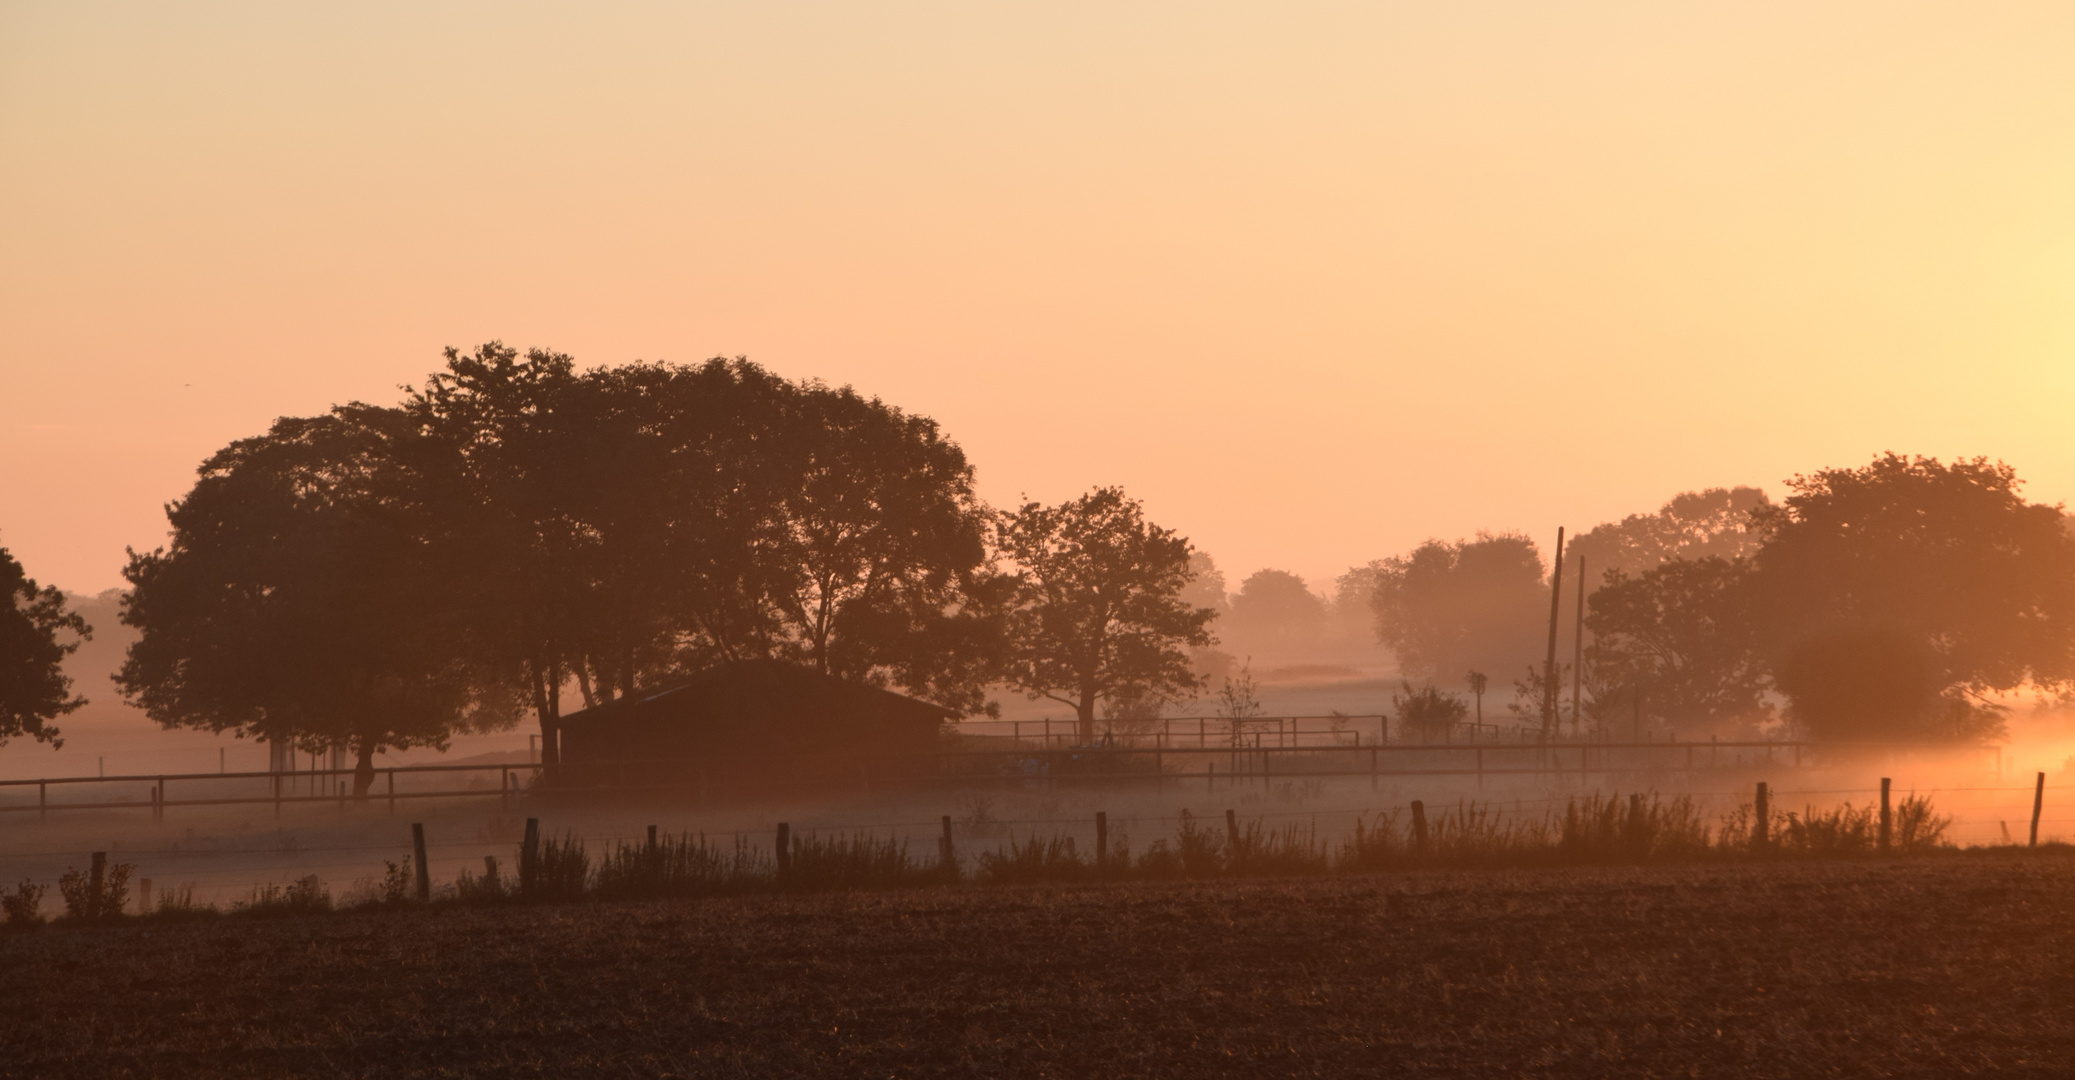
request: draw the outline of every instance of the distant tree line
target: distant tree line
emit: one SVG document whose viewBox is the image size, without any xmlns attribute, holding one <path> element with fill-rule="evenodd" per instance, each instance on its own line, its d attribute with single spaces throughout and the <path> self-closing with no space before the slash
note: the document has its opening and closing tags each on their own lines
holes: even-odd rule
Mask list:
<svg viewBox="0 0 2075 1080">
<path fill-rule="evenodd" d="M 1563 662 L 1551 673 L 1539 658 L 1546 641 L 1550 583 L 1534 541 L 1516 534 L 1426 544 L 1408 555 L 1371 564 L 1377 632 L 1410 676 L 1432 684 L 1462 679 L 1481 695 L 1486 672 L 1518 673 L 1516 714 L 1538 713 L 1548 678 L 1558 678 L 1568 719 L 1582 729 L 1621 732 L 1643 715 L 1685 732 L 1751 731 L 1782 717 L 1807 735 L 1829 739 L 1974 740 L 2002 730 L 2002 695 L 2027 687 L 2051 695 L 2075 690 L 2075 542 L 2060 507 L 2026 502 L 2013 469 L 1981 458 L 1951 463 L 1885 453 L 1865 467 L 1828 469 L 1788 480 L 1789 496 L 1777 505 L 1751 487 L 1687 493 L 1658 511 L 1586 532 L 1566 551 L 1566 562 L 1589 573 L 1582 672 Z"/>
<path fill-rule="evenodd" d="M 968 713 L 985 709 L 990 684 L 1068 703 L 1090 737 L 1099 701 L 1123 695 L 1162 700 L 1198 687 L 1187 650 L 1208 645 L 1210 612 L 1184 602 L 1192 548 L 1114 488 L 1052 507 L 1033 503 L 999 514 L 977 499 L 964 453 L 931 422 L 845 388 L 784 380 L 743 359 L 579 369 L 569 356 L 491 344 L 466 355 L 450 349 L 445 369 L 393 407 L 351 403 L 317 417 L 289 418 L 210 457 L 191 492 L 170 507 L 170 546 L 130 556 L 125 621 L 140 629 L 117 683 L 158 722 L 356 752 L 357 791 L 366 791 L 380 749 L 443 744 L 456 732 L 509 725 L 525 710 L 536 716 L 546 762 L 556 761 L 561 695 L 571 684 L 587 705 L 613 701 L 721 660 L 778 656 L 844 678 L 897 688 Z"/>
</svg>

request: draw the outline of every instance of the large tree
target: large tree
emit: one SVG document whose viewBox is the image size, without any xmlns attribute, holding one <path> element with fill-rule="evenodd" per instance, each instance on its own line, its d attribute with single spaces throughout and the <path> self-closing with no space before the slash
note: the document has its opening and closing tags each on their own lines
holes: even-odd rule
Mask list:
<svg viewBox="0 0 2075 1080">
<path fill-rule="evenodd" d="M 125 573 L 132 586 L 122 617 L 141 631 L 117 679 L 125 694 L 163 725 L 193 727 L 291 744 L 307 750 L 350 748 L 356 756 L 355 795 L 364 795 L 374 777 L 373 755 L 388 747 L 443 746 L 456 730 L 509 723 L 511 713 L 494 680 L 479 679 L 459 648 L 451 587 L 457 576 L 424 539 L 441 502 L 408 464 L 416 425 L 401 411 L 354 405 L 317 418 L 282 418 L 266 435 L 239 441 L 205 461 L 194 489 L 168 509 L 174 536 L 169 547 L 132 557 Z"/>
<path fill-rule="evenodd" d="M 1753 555 L 1762 540 L 1762 532 L 1753 520 L 1753 511 L 1771 505 L 1764 491 L 1751 486 L 1683 492 L 1665 503 L 1656 513 L 1630 515 L 1618 523 L 1604 523 L 1577 536 L 1566 547 L 1566 557 L 1582 558 L 1594 572 L 1622 571 L 1632 578 L 1671 560 L 1694 561 L 1712 557 L 1733 560 Z"/>
<path fill-rule="evenodd" d="M 1283 653 L 1314 647 L 1327 619 L 1326 603 L 1312 592 L 1300 576 L 1286 571 L 1265 568 L 1248 576 L 1230 600 L 1230 611 L 1223 631 L 1247 647 Z"/>
<path fill-rule="evenodd" d="M 1475 540 L 1450 543 L 1432 539 L 1410 553 L 1373 563 L 1371 604 L 1379 640 L 1394 650 L 1404 673 L 1425 680 L 1453 679 L 1466 670 L 1513 672 L 1541 660 L 1550 592 L 1536 545 L 1522 534 L 1479 534 Z"/>
<path fill-rule="evenodd" d="M 607 701 L 716 661 L 776 655 L 865 683 L 892 684 L 956 708 L 979 709 L 999 651 L 984 544 L 985 520 L 964 455 L 933 423 L 849 390 L 784 380 L 744 360 L 711 360 L 698 365 L 637 364 L 578 372 L 566 356 L 489 344 L 466 356 L 450 350 L 447 365 L 408 405 L 447 456 L 457 495 L 444 527 L 452 544 L 468 553 L 476 654 L 530 686 L 548 763 L 558 760 L 559 689 L 573 677 L 588 703 Z"/>
<path fill-rule="evenodd" d="M 1594 702 L 1604 712 L 1617 701 L 1638 708 L 1628 695 L 1640 694 L 1652 715 L 1685 732 L 1722 731 L 1768 719 L 1772 710 L 1765 700 L 1766 668 L 1757 645 L 1746 561 L 1709 557 L 1696 560 L 1670 560 L 1634 576 L 1617 569 L 1605 573 L 1602 586 L 1590 595 L 1585 624 L 1596 640 L 1588 652 L 1588 683 L 1594 684 Z"/>
<path fill-rule="evenodd" d="M 67 610 L 63 594 L 55 587 L 39 587 L 7 549 L 0 546 L 0 593 L 7 601 L 0 609 L 0 746 L 13 737 L 26 735 L 36 741 L 62 745 L 59 730 L 49 722 L 83 706 L 86 699 L 72 695 L 71 682 L 63 670 L 63 661 L 93 632 L 81 616 Z"/>
<path fill-rule="evenodd" d="M 1994 694 L 2027 685 L 2059 690 L 2075 682 L 2075 541 L 2064 528 L 2061 508 L 2025 501 L 2014 469 L 1979 458 L 1950 463 L 1887 453 L 1858 469 L 1832 469 L 1793 478 L 1786 501 L 1755 513 L 1766 540 L 1753 559 L 1752 584 L 1756 619 L 1776 648 L 1769 658 L 1782 672 L 1797 671 L 1781 685 L 1792 695 L 1821 655 L 1835 658 L 1840 673 L 1878 668 L 1869 657 L 1917 658 L 1941 692 L 1927 715 L 1893 717 L 1895 735 L 1955 729 L 1944 710 L 1985 708 Z M 1806 689 L 1793 701 L 1797 714 L 1809 712 Z M 1894 646 L 1903 637 L 1919 647 Z"/>
<path fill-rule="evenodd" d="M 895 682 L 946 705 L 970 711 L 981 706 L 993 635 L 985 616 L 991 605 L 975 601 L 987 578 L 987 512 L 972 490 L 973 470 L 958 447 L 933 423 L 852 391 L 809 384 L 797 388 L 783 415 L 789 468 L 782 500 L 786 539 L 779 550 L 784 588 L 773 595 L 795 652 L 822 671 L 869 683 Z"/>
<path fill-rule="evenodd" d="M 1008 623 L 1008 681 L 1032 698 L 1058 701 L 1075 709 L 1079 739 L 1093 741 L 1099 703 L 1126 697 L 1140 703 L 1170 700 L 1200 687 L 1187 649 L 1213 643 L 1207 628 L 1216 611 L 1191 605 L 1181 597 L 1191 579 L 1191 546 L 1183 536 L 1145 520 L 1142 505 L 1112 486 L 1053 507 L 1029 502 L 1000 521 L 998 547 L 1010 563 L 1015 587 Z"/>
</svg>

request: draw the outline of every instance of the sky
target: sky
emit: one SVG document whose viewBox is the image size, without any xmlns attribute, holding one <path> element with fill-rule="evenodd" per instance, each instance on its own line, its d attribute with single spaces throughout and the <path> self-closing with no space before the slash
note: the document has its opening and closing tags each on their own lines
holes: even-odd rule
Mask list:
<svg viewBox="0 0 2075 1080">
<path fill-rule="evenodd" d="M 1119 484 L 1238 577 L 1265 566 L 1323 579 L 1427 539 L 1517 528 L 1540 538 L 1653 508 L 1677 492 L 1863 463 L 1880 451 L 2006 459 L 2041 502 L 2075 501 L 2075 444 L 2065 434 L 2075 377 L 2075 7 L 2062 3 L 1074 3 L 110 3 L 0 1 L 0 539 L 40 581 L 87 593 L 119 585 L 125 550 L 165 542 L 163 510 L 216 447 L 344 400 L 392 401 L 438 366 L 441 348 L 499 340 L 568 351 L 586 365 L 744 355 L 786 375 L 843 383 L 938 420 L 975 462 L 982 494 L 998 506 Z"/>
</svg>

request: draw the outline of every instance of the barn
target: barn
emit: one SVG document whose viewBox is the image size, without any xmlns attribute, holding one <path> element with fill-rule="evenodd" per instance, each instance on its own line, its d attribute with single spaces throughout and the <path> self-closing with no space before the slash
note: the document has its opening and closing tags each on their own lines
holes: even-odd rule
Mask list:
<svg viewBox="0 0 2075 1080">
<path fill-rule="evenodd" d="M 743 660 L 716 665 L 671 686 L 615 700 L 560 718 L 561 779 L 573 786 L 672 787 L 713 798 L 746 797 L 917 777 L 932 771 L 942 724 L 958 714 L 933 704 L 777 660 Z"/>
</svg>

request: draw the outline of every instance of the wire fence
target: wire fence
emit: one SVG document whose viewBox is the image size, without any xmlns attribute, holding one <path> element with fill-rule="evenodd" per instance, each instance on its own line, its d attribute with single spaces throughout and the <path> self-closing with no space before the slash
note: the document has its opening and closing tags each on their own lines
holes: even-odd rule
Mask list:
<svg viewBox="0 0 2075 1080">
<path fill-rule="evenodd" d="M 216 847 L 173 846 L 110 851 L 110 858 L 138 865 L 140 874 L 167 882 L 206 884 L 205 903 L 251 895 L 256 889 L 314 873 L 374 875 L 385 862 L 399 862 L 412 853 L 410 839 L 401 835 L 392 841 L 356 843 L 247 843 Z M 852 817 L 796 820 L 788 823 L 792 836 L 851 835 L 909 840 L 932 839 L 947 821 L 966 852 L 1022 837 L 1084 835 L 1097 829 L 1094 814 L 993 817 L 969 807 L 960 815 L 862 820 Z M 2046 783 L 2042 773 L 2034 783 L 2021 785 L 1937 785 L 1895 791 L 1939 800 L 1960 797 L 1965 807 L 1939 802 L 1940 812 L 1971 809 L 1976 834 L 1995 840 L 1985 822 L 1999 822 L 2005 842 L 2024 842 L 2008 830 L 2011 819 L 2027 830 L 2075 826 L 2075 817 L 2044 816 L 2044 807 L 2075 807 L 2075 783 Z M 1243 821 L 1264 823 L 1306 821 L 1327 840 L 1352 830 L 1356 820 L 1406 814 L 1413 800 L 1401 799 L 1353 805 L 1244 809 Z M 477 835 L 474 839 L 426 838 L 427 861 L 442 863 L 449 872 L 482 855 L 517 851 L 518 837 Z M 1575 793 L 1532 797 L 1458 800 L 1467 806 L 1519 819 L 1550 819 L 1584 796 Z M 1883 791 L 1876 785 L 1863 787 L 1768 788 L 1773 816 L 1791 812 L 1790 800 L 1807 799 L 1871 804 Z M 0 866 L 85 864 L 95 852 L 70 847 L 0 852 Z M 1186 810 L 1117 814 L 1108 819 L 1112 830 L 1174 830 L 1192 817 Z M 639 844 L 648 840 L 647 830 L 569 828 L 553 835 L 591 845 Z M 1752 803 L 1756 788 L 1713 788 L 1670 793 L 1709 808 L 1728 809 Z M 759 845 L 776 842 L 771 824 L 751 828 L 675 830 L 704 840 Z M 1994 817 L 1998 810 L 2013 813 L 2009 820 Z M 552 816 L 542 826 L 555 830 Z"/>
</svg>

